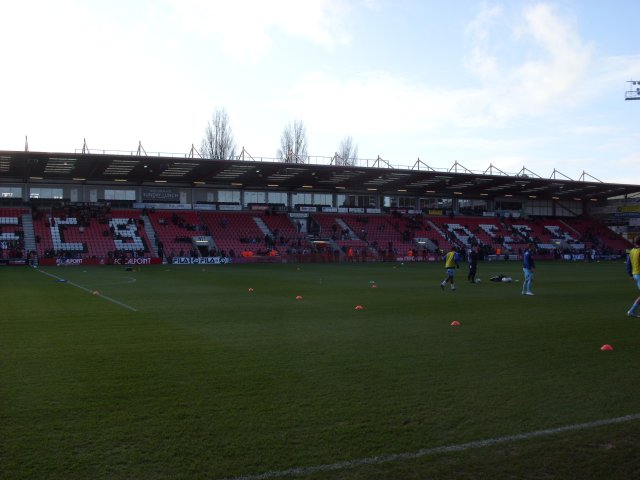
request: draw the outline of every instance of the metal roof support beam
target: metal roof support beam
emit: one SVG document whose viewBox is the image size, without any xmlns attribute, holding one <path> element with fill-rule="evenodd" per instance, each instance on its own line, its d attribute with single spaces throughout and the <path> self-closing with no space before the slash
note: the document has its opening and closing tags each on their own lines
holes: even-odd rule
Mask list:
<svg viewBox="0 0 640 480">
<path fill-rule="evenodd" d="M 550 178 L 554 179 L 558 179 L 556 178 L 556 174 L 558 174 L 567 179 L 571 181 L 575 181 L 574 180 L 561 172 L 554 168 L 554 169 L 550 177 Z"/>
<path fill-rule="evenodd" d="M 383 159 L 378 155 L 377 159 L 373 163 L 372 167 L 382 168 L 384 167 L 392 169 L 394 168 L 389 162 Z"/>
<path fill-rule="evenodd" d="M 255 160 L 246 150 L 244 146 L 243 146 L 240 154 L 238 157 L 239 159 L 244 161 L 245 159 L 246 161 L 245 156 L 248 156 L 251 160 L 255 161 Z"/>
<path fill-rule="evenodd" d="M 195 148 L 194 144 L 192 144 L 189 154 L 188 153 L 188 158 L 196 158 L 196 154 L 198 158 L 202 158 L 202 156 L 199 151 Z"/>
<path fill-rule="evenodd" d="M 426 167 L 426 170 L 429 171 L 436 171 L 436 170 L 425 163 L 418 158 L 417 160 L 411 168 L 413 170 L 421 170 L 420 166 L 422 165 L 422 166 Z"/>
<path fill-rule="evenodd" d="M 538 178 L 543 178 L 539 176 L 539 175 L 523 166 L 523 167 L 518 173 L 516 176 L 520 176 L 525 177 L 530 175 L 534 176 Z"/>
<path fill-rule="evenodd" d="M 147 154 L 145 150 L 142 145 L 141 141 L 139 141 L 139 144 L 137 150 L 137 156 L 142 156 L 143 153 L 145 157 Z"/>
<path fill-rule="evenodd" d="M 468 169 L 464 166 L 459 163 L 460 162 L 455 161 L 455 162 L 452 166 L 448 171 L 448 172 L 452 172 L 459 173 L 458 171 L 458 167 L 460 167 L 461 168 L 463 173 L 473 173 L 472 171 Z"/>
<path fill-rule="evenodd" d="M 508 174 L 496 167 L 492 164 L 490 164 L 488 168 L 483 172 L 483 175 L 486 175 L 488 171 L 489 173 L 489 175 L 494 175 L 493 170 L 496 170 L 500 174 L 505 176 L 509 176 Z"/>
<path fill-rule="evenodd" d="M 588 176 L 588 177 L 601 183 L 603 183 L 602 181 L 595 177 L 584 171 L 583 171 L 578 181 L 586 181 L 586 177 Z"/>
</svg>

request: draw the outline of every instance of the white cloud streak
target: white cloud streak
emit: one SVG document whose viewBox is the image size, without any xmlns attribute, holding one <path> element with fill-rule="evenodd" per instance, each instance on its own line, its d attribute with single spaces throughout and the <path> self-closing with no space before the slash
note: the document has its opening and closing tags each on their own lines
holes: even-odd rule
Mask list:
<svg viewBox="0 0 640 480">
<path fill-rule="evenodd" d="M 281 32 L 292 37 L 299 38 L 330 48 L 348 43 L 349 37 L 340 20 L 347 7 L 343 2 L 328 0 L 273 0 L 269 1 L 255 0 L 234 1 L 220 0 L 168 0 L 179 21 L 182 30 L 195 33 L 204 38 L 211 38 L 220 43 L 223 50 L 227 55 L 238 60 L 247 60 L 255 62 L 263 58 L 276 45 L 273 36 L 275 32 Z"/>
</svg>

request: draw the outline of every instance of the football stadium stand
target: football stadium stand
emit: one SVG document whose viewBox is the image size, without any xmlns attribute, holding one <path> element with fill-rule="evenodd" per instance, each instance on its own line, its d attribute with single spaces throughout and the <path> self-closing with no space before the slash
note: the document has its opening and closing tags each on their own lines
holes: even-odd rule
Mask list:
<svg viewBox="0 0 640 480">
<path fill-rule="evenodd" d="M 12 259 L 21 259 L 23 264 L 35 259 L 96 260 L 98 264 L 141 258 L 159 261 L 230 258 L 240 261 L 357 261 L 437 260 L 454 245 L 465 250 L 477 245 L 483 257 L 491 259 L 519 257 L 530 242 L 536 243 L 539 253 L 547 258 L 590 259 L 600 255 L 621 256 L 630 245 L 628 240 L 637 234 L 640 216 L 640 186 L 533 176 L 412 168 L 401 169 L 379 162 L 342 166 L 306 163 L 293 165 L 277 160 L 240 158 L 221 160 L 159 155 L 81 152 L 62 154 L 24 151 L 0 151 L 0 264 L 10 264 Z M 605 217 L 613 228 L 604 225 Z"/>
<path fill-rule="evenodd" d="M 158 210 L 144 212 L 140 209 L 100 209 L 88 210 L 68 208 L 60 209 L 40 208 L 33 211 L 27 208 L 0 208 L 0 242 L 2 258 L 27 256 L 24 239 L 30 235 L 23 230 L 23 218 L 31 218 L 37 257 L 96 258 L 110 259 L 118 255 L 153 257 L 158 253 L 150 238 L 163 247 L 159 253 L 166 257 L 192 257 L 220 255 L 234 257 L 268 255 L 271 251 L 281 255 L 317 251 L 318 244 L 327 243 L 330 251 L 340 252 L 340 258 L 348 260 L 350 255 L 369 260 L 394 259 L 409 256 L 421 257 L 422 250 L 431 253 L 446 252 L 453 244 L 466 249 L 477 244 L 485 255 L 520 255 L 530 242 L 534 242 L 539 250 L 550 255 L 565 253 L 589 253 L 593 250 L 603 253 L 621 253 L 629 246 L 625 239 L 594 219 L 510 218 L 462 216 L 431 216 L 388 213 L 360 215 L 356 214 L 313 213 L 310 217 L 317 226 L 306 232 L 299 231 L 294 220 L 284 213 L 244 212 L 240 211 L 204 212 L 189 210 Z M 205 250 L 196 248 L 193 240 L 197 237 L 212 238 Z M 151 222 L 146 227 L 143 219 L 145 212 Z"/>
</svg>

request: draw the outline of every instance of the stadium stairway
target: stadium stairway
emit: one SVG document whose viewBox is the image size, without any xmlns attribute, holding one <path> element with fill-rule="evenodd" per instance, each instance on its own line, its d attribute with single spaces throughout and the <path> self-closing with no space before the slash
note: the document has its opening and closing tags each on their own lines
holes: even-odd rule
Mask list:
<svg viewBox="0 0 640 480">
<path fill-rule="evenodd" d="M 158 249 L 157 240 L 155 235 L 155 231 L 151 222 L 147 214 L 141 214 L 140 219 L 141 217 L 144 223 L 144 227 L 148 237 L 150 245 L 149 246 L 152 250 L 154 256 L 158 257 Z"/>
<path fill-rule="evenodd" d="M 258 227 L 262 232 L 265 235 L 273 236 L 273 234 L 262 218 L 258 217 L 253 217 L 253 219 Z"/>
<path fill-rule="evenodd" d="M 562 219 L 559 219 L 560 224 L 562 224 L 566 229 L 570 231 L 574 234 L 576 238 L 580 238 L 583 234 L 579 231 L 573 226 L 568 223 Z"/>
<path fill-rule="evenodd" d="M 425 248 L 430 252 L 435 252 L 437 251 L 439 247 L 429 238 L 425 237 L 414 237 L 414 243 L 416 247 L 416 248 L 421 249 Z"/>
<path fill-rule="evenodd" d="M 344 220 L 340 218 L 336 218 L 335 220 L 337 225 L 343 230 L 345 230 L 349 232 L 349 238 L 352 240 L 359 240 L 359 238 Z"/>
<path fill-rule="evenodd" d="M 327 241 L 331 252 L 338 252 L 338 254 L 341 260 L 343 260 L 346 258 L 346 254 L 342 249 L 340 245 L 335 241 L 333 239 L 329 238 Z"/>
<path fill-rule="evenodd" d="M 35 235 L 32 216 L 30 212 L 22 215 L 22 224 L 24 235 L 24 246 L 26 252 L 36 251 L 36 246 Z"/>
<path fill-rule="evenodd" d="M 427 222 L 429 226 L 441 236 L 444 241 L 448 243 L 448 241 L 446 236 L 442 230 L 436 224 L 430 220 L 427 221 Z"/>
</svg>

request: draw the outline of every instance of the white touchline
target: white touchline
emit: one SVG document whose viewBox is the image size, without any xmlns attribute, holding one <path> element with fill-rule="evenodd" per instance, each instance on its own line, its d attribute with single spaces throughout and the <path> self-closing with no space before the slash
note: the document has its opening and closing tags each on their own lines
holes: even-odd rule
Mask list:
<svg viewBox="0 0 640 480">
<path fill-rule="evenodd" d="M 39 269 L 35 269 L 39 272 L 56 279 L 64 282 L 73 286 L 89 293 L 93 293 L 93 291 L 87 288 L 75 283 L 55 275 L 44 271 Z M 137 313 L 137 309 L 107 296 L 100 294 L 99 296 L 104 299 L 122 307 L 128 309 Z"/>
<path fill-rule="evenodd" d="M 264 472 L 260 474 L 252 474 L 235 477 L 229 477 L 220 480 L 257 480 L 298 475 L 307 475 L 315 473 L 351 468 L 360 466 L 380 464 L 405 459 L 413 459 L 434 454 L 455 452 L 513 442 L 551 435 L 565 432 L 569 432 L 622 423 L 640 419 L 640 413 L 624 416 L 542 430 L 505 436 L 453 445 L 421 449 L 416 451 L 378 456 L 307 467 L 298 467 L 285 470 Z"/>
</svg>

